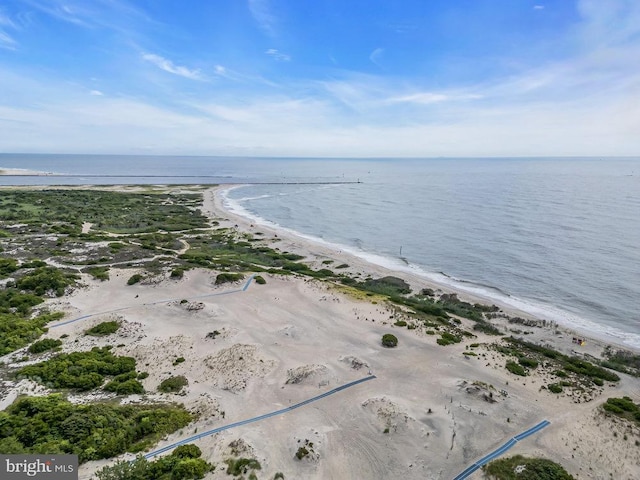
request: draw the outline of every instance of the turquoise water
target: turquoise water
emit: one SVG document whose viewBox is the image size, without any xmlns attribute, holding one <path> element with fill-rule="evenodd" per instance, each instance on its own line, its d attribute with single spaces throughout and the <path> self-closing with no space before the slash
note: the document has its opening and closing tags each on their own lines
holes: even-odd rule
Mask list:
<svg viewBox="0 0 640 480">
<path fill-rule="evenodd" d="M 508 303 L 540 316 L 592 333 L 613 336 L 620 342 L 640 348 L 640 159 L 558 159 L 414 159 L 344 160 L 250 159 L 191 157 L 156 157 L 20 156 L 0 155 L 0 166 L 89 175 L 119 174 L 131 176 L 114 178 L 17 177 L 11 180 L 26 183 L 211 183 L 335 181 L 359 180 L 364 183 L 341 185 L 253 185 L 232 190 L 228 195 L 231 207 L 244 214 L 251 215 L 354 252 L 373 261 L 400 268 Z M 162 177 L 141 177 L 150 174 Z"/>
</svg>

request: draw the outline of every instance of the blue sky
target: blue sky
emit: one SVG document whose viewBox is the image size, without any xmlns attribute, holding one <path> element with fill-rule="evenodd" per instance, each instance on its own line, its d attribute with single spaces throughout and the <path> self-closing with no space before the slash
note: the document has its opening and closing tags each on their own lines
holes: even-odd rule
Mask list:
<svg viewBox="0 0 640 480">
<path fill-rule="evenodd" d="M 475 156 L 640 155 L 640 0 L 193 0 L 4 0 L 0 5 L 0 152 L 299 156 Z"/>
</svg>

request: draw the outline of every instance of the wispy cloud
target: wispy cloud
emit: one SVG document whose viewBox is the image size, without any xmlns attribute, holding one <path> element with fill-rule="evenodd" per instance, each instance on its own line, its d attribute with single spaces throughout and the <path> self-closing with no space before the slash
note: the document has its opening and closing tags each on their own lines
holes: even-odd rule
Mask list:
<svg viewBox="0 0 640 480">
<path fill-rule="evenodd" d="M 444 102 L 456 101 L 475 100 L 483 98 L 483 95 L 467 93 L 463 94 L 426 92 L 421 92 L 400 96 L 392 97 L 387 100 L 390 103 L 410 103 L 426 105 Z"/>
<path fill-rule="evenodd" d="M 369 60 L 373 63 L 379 67 L 381 67 L 380 63 L 379 63 L 384 53 L 384 49 L 382 48 L 375 48 L 377 49 L 373 50 L 369 56 Z"/>
<path fill-rule="evenodd" d="M 15 24 L 10 17 L 5 14 L 1 9 L 0 12 L 0 48 L 15 50 L 17 46 L 16 40 L 7 32 L 7 28 L 15 29 L 17 28 Z"/>
<path fill-rule="evenodd" d="M 248 6 L 252 16 L 262 30 L 270 36 L 273 37 L 277 36 L 277 27 L 278 19 L 273 13 L 269 0 L 248 0 Z"/>
<path fill-rule="evenodd" d="M 542 10 L 546 7 L 543 5 L 534 5 L 533 9 L 536 10 Z"/>
<path fill-rule="evenodd" d="M 265 54 L 276 60 L 276 61 L 287 62 L 291 60 L 291 56 L 287 54 L 283 53 L 276 49 L 271 49 L 265 50 Z"/>
<path fill-rule="evenodd" d="M 87 4 L 78 3 L 73 0 L 62 2 L 55 0 L 33 1 L 35 0 L 24 0 L 29 6 L 58 20 L 74 24 L 78 26 L 87 27 L 92 27 L 97 17 L 91 20 L 91 10 L 87 8 Z"/>
<path fill-rule="evenodd" d="M 146 53 L 141 56 L 144 60 L 153 64 L 162 70 L 166 71 L 166 72 L 193 80 L 199 80 L 201 81 L 206 79 L 198 69 L 192 69 L 182 66 L 176 65 L 170 60 L 158 55 Z"/>
<path fill-rule="evenodd" d="M 1 30 L 0 31 L 0 48 L 2 48 L 10 50 L 15 50 L 17 45 L 17 42 L 7 33 Z"/>
<path fill-rule="evenodd" d="M 91 90 L 89 93 L 90 95 L 95 96 L 103 96 L 104 94 L 104 93 L 98 90 Z"/>
</svg>

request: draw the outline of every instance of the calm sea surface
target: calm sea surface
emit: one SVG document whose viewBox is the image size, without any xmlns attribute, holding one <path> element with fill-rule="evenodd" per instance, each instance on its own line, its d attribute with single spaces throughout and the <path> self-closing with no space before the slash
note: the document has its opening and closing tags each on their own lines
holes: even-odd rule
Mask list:
<svg viewBox="0 0 640 480">
<path fill-rule="evenodd" d="M 75 175 L 80 177 L 0 177 L 0 184 L 54 184 L 312 182 L 362 181 L 358 184 L 330 185 L 251 185 L 228 192 L 228 205 L 236 211 L 333 244 L 381 264 L 408 269 L 423 276 L 499 300 L 551 320 L 594 334 L 611 336 L 630 346 L 640 347 L 640 159 L 604 158 L 600 159 L 558 158 L 526 159 L 359 159 L 237 159 L 206 157 L 156 157 L 19 155 L 1 154 L 0 168 L 19 168 Z M 108 178 L 92 175 L 119 175 Z"/>
</svg>

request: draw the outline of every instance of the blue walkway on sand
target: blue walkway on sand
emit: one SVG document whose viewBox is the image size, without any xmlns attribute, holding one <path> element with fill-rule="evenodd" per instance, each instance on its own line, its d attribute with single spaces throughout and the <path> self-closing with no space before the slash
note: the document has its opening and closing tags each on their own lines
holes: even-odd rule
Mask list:
<svg viewBox="0 0 640 480">
<path fill-rule="evenodd" d="M 470 466 L 452 480 L 463 480 L 487 463 L 501 455 L 514 446 L 519 441 L 541 430 L 550 424 L 550 422 L 544 419 L 542 422 L 520 434 L 510 439 L 503 445 Z"/>
<path fill-rule="evenodd" d="M 144 455 L 147 459 L 158 455 L 164 453 L 177 447 L 214 434 L 226 430 L 280 415 L 301 407 L 329 396 L 351 387 L 376 378 L 373 374 L 361 379 L 353 381 L 335 388 L 322 394 L 282 409 L 259 416 L 237 422 L 210 430 L 187 438 Z"/>
<path fill-rule="evenodd" d="M 111 310 L 85 315 L 49 326 L 48 328 L 54 328 L 70 324 L 82 320 L 96 316 L 108 314 L 142 306 L 153 305 L 175 301 L 183 299 L 184 297 L 177 299 L 168 299 L 145 303 L 137 305 L 132 305 Z M 197 299 L 232 294 L 246 291 L 256 274 L 252 274 L 242 288 L 238 289 L 207 294 L 191 297 L 187 297 L 187 299 Z"/>
</svg>

